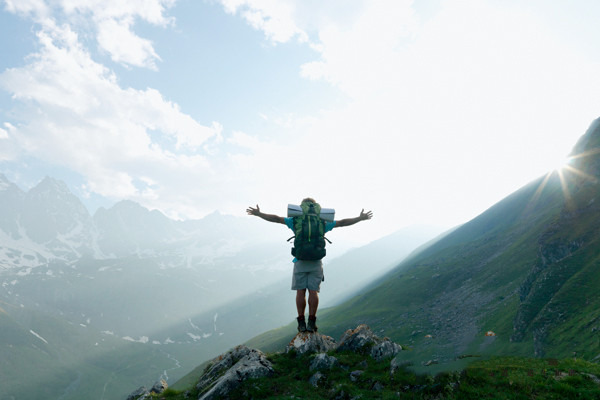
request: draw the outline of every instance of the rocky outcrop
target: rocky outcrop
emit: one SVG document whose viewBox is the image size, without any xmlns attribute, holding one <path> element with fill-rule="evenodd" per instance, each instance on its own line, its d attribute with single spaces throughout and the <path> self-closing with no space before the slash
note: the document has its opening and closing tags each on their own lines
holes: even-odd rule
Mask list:
<svg viewBox="0 0 600 400">
<path fill-rule="evenodd" d="M 299 355 L 314 353 L 325 353 L 332 350 L 339 351 L 347 350 L 357 352 L 370 354 L 372 358 L 378 361 L 394 357 L 398 352 L 402 350 L 401 346 L 393 342 L 388 338 L 380 338 L 374 334 L 367 325 L 363 324 L 354 329 L 346 331 L 342 336 L 339 343 L 336 343 L 333 338 L 319 333 L 302 332 L 297 334 L 288 345 L 286 348 L 286 354 L 294 350 Z"/>
<path fill-rule="evenodd" d="M 261 351 L 243 346 L 238 346 L 232 350 L 214 359 L 200 379 L 196 387 L 200 393 L 198 399 L 205 400 L 215 399 L 225 397 L 245 380 L 267 376 L 273 373 L 272 365 Z"/>
<path fill-rule="evenodd" d="M 336 343 L 334 339 L 328 336 L 315 332 L 316 333 L 308 332 L 299 332 L 286 347 L 286 354 L 293 350 L 299 355 L 314 353 L 324 353 L 336 348 Z"/>
<path fill-rule="evenodd" d="M 168 388 L 168 384 L 165 380 L 157 381 L 149 391 L 144 385 L 130 394 L 127 398 L 127 400 L 139 400 L 148 399 L 150 396 L 150 394 L 160 394 Z"/>
<path fill-rule="evenodd" d="M 310 363 L 309 370 L 314 372 L 308 381 L 312 386 L 317 387 L 328 382 L 328 373 L 337 368 L 348 370 L 348 365 L 342 366 L 335 356 L 335 352 L 352 351 L 379 361 L 392 358 L 390 365 L 390 374 L 394 374 L 400 365 L 394 357 L 402 350 L 401 346 L 392 342 L 387 338 L 378 338 L 367 325 L 359 325 L 356 329 L 346 331 L 338 344 L 333 338 L 319 333 L 303 332 L 296 335 L 290 342 L 286 348 L 286 353 L 290 353 L 295 352 L 297 356 L 316 354 L 314 357 L 310 356 Z M 197 393 L 197 399 L 202 400 L 223 399 L 230 398 L 233 391 L 247 380 L 269 376 L 275 373 L 272 364 L 261 351 L 240 345 L 212 360 L 199 379 L 196 385 L 196 391 L 188 392 L 188 396 L 192 393 Z M 348 371 L 350 381 L 354 382 L 360 379 L 368 363 L 364 360 L 356 365 L 361 369 Z M 145 399 L 148 395 L 149 391 L 142 387 L 130 395 L 127 400 Z"/>
<path fill-rule="evenodd" d="M 340 340 L 340 343 L 337 347 L 337 351 L 349 350 L 357 352 L 369 352 L 372 358 L 378 361 L 394 357 L 398 352 L 402 350 L 401 346 L 393 342 L 388 338 L 381 339 L 374 334 L 367 325 L 361 324 L 356 329 L 346 331 Z"/>
</svg>

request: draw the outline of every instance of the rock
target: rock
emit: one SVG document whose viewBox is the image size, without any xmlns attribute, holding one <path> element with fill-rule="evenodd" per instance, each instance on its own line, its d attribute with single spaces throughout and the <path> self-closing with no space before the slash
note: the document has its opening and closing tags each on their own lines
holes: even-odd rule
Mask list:
<svg viewBox="0 0 600 400">
<path fill-rule="evenodd" d="M 324 353 L 319 353 L 313 360 L 310 365 L 309 370 L 329 370 L 339 365 L 337 358 L 328 355 Z"/>
<path fill-rule="evenodd" d="M 371 350 L 371 357 L 378 361 L 381 361 L 388 358 L 395 357 L 402 349 L 402 347 L 386 338 L 382 341 L 374 345 Z"/>
<path fill-rule="evenodd" d="M 370 346 L 371 348 L 370 353 L 371 357 L 378 361 L 393 357 L 400 351 L 403 350 L 401 346 L 391 341 L 387 338 L 381 339 L 374 334 L 367 325 L 361 324 L 356 329 L 346 331 L 340 340 L 340 343 L 337 349 L 338 351 L 347 350 L 358 352 L 363 352 Z"/>
<path fill-rule="evenodd" d="M 337 350 L 340 351 L 346 350 L 357 351 L 363 350 L 365 346 L 375 344 L 377 338 L 367 325 L 361 323 L 356 329 L 352 330 L 347 330 L 342 336 Z"/>
<path fill-rule="evenodd" d="M 356 382 L 360 376 L 365 372 L 361 370 L 355 370 L 350 373 L 350 379 L 352 382 Z"/>
<path fill-rule="evenodd" d="M 324 378 L 324 375 L 320 372 L 316 372 L 309 380 L 309 382 L 312 386 L 317 387 L 320 380 Z"/>
<path fill-rule="evenodd" d="M 232 350 L 214 359 L 213 363 L 200 379 L 197 387 L 201 392 L 199 399 L 206 400 L 227 397 L 229 393 L 240 385 L 245 380 L 267 376 L 273 373 L 272 365 L 263 353 L 254 349 L 250 349 L 245 346 L 238 346 Z"/>
<path fill-rule="evenodd" d="M 390 363 L 390 375 L 394 375 L 397 370 L 399 369 L 400 365 L 400 364 L 397 359 L 398 358 L 393 358 Z"/>
<path fill-rule="evenodd" d="M 130 394 L 127 398 L 127 400 L 136 400 L 140 398 L 140 397 L 144 397 L 150 393 L 146 387 L 142 386 L 143 387 L 140 387 Z"/>
<path fill-rule="evenodd" d="M 384 388 L 383 384 L 378 381 L 373 385 L 372 390 L 378 392 L 382 391 Z"/>
<path fill-rule="evenodd" d="M 300 355 L 310 353 L 325 353 L 336 348 L 336 343 L 331 337 L 315 332 L 299 332 L 286 347 L 286 353 L 295 350 L 299 356 Z"/>
<path fill-rule="evenodd" d="M 157 382 L 156 382 L 150 390 L 150 393 L 155 393 L 159 394 L 166 390 L 168 387 L 168 385 L 166 381 L 165 380 L 161 380 Z"/>
</svg>

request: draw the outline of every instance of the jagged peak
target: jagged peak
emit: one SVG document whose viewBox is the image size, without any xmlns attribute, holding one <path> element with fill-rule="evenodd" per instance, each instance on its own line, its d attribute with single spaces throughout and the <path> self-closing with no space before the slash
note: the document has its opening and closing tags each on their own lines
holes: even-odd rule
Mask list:
<svg viewBox="0 0 600 400">
<path fill-rule="evenodd" d="M 66 195 L 72 195 L 72 193 L 69 189 L 65 182 L 53 178 L 48 176 L 46 176 L 43 180 L 30 190 L 30 193 L 44 193 L 48 192 L 61 194 Z"/>
</svg>

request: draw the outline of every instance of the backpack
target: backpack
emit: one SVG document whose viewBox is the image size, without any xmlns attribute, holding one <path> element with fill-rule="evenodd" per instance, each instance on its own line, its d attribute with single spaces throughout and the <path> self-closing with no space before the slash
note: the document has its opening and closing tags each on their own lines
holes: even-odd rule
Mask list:
<svg viewBox="0 0 600 400">
<path fill-rule="evenodd" d="M 291 251 L 292 255 L 299 260 L 320 260 L 326 255 L 325 242 L 326 238 L 324 237 L 325 229 L 325 221 L 320 218 L 319 215 L 321 208 L 318 203 L 307 202 L 303 202 L 301 206 L 303 214 L 300 216 L 293 217 L 294 237 L 294 246 Z"/>
</svg>

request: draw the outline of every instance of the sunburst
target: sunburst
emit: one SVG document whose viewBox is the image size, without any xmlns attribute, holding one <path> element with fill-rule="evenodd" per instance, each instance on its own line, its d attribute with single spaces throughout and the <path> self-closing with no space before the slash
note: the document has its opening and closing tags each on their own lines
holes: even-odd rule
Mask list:
<svg viewBox="0 0 600 400">
<path fill-rule="evenodd" d="M 583 171 L 572 165 L 576 163 L 576 160 L 594 155 L 600 153 L 600 148 L 595 148 L 561 160 L 560 160 L 552 170 L 547 173 L 537 189 L 528 205 L 528 208 L 536 203 L 551 177 L 556 173 L 558 176 L 565 201 L 567 207 L 571 208 L 573 205 L 571 193 L 569 191 L 569 180 L 576 176 L 588 181 L 596 183 L 598 182 L 598 178 Z"/>
</svg>

